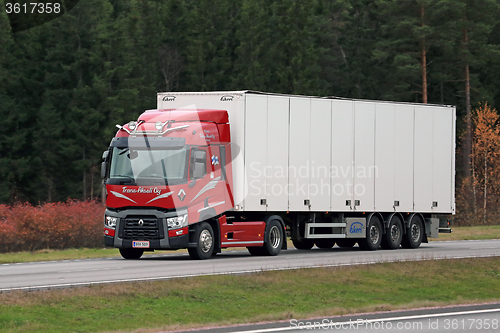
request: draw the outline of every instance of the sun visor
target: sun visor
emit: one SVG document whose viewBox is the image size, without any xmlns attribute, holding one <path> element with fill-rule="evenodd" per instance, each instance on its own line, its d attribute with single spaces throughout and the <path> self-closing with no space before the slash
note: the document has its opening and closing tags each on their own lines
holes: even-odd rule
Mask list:
<svg viewBox="0 0 500 333">
<path fill-rule="evenodd" d="M 136 137 L 115 137 L 111 142 L 110 147 L 122 147 L 139 148 L 172 149 L 180 149 L 184 147 L 186 142 L 185 138 L 173 137 L 151 137 L 140 136 Z"/>
</svg>

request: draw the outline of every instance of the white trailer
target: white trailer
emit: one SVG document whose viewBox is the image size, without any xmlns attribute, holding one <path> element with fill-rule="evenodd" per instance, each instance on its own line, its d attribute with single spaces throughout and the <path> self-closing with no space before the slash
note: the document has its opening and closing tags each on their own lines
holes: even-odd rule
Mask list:
<svg viewBox="0 0 500 333">
<path fill-rule="evenodd" d="M 416 247 L 428 237 L 437 237 L 439 220 L 455 214 L 455 133 L 456 109 L 452 106 L 350 99 L 331 97 L 314 97 L 264 93 L 252 91 L 232 91 L 228 92 L 187 92 L 157 93 L 157 109 L 177 109 L 186 108 L 228 110 L 233 156 L 232 166 L 233 178 L 234 214 L 244 215 L 261 214 L 276 214 L 283 218 L 297 248 L 327 247 L 335 241 L 341 246 L 351 247 L 356 241 L 364 248 L 378 247 L 383 236 L 382 245 L 388 248 L 398 247 L 400 242 L 407 247 Z M 377 241 L 371 245 L 362 240 L 371 237 Z"/>
</svg>

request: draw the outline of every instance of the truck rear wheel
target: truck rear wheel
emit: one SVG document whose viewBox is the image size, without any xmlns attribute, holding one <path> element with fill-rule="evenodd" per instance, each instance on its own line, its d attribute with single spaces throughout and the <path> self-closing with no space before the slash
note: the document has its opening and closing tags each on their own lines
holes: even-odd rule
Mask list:
<svg viewBox="0 0 500 333">
<path fill-rule="evenodd" d="M 124 259 L 131 259 L 136 260 L 140 258 L 143 255 L 144 251 L 144 250 L 132 248 L 120 248 L 119 251 L 121 255 Z"/>
<path fill-rule="evenodd" d="M 366 238 L 362 239 L 358 241 L 359 246 L 364 250 L 374 251 L 378 249 L 381 243 L 382 239 L 382 225 L 379 218 L 376 216 L 372 216 L 369 221 L 367 227 L 366 234 Z"/>
<path fill-rule="evenodd" d="M 398 216 L 393 216 L 386 231 L 386 234 L 383 236 L 381 246 L 385 249 L 397 249 L 401 244 L 403 237 L 403 226 L 401 220 Z"/>
<path fill-rule="evenodd" d="M 354 239 L 337 239 L 337 241 L 336 242 L 339 247 L 344 248 L 351 248 L 356 244 L 356 240 Z"/>
<path fill-rule="evenodd" d="M 267 223 L 266 227 L 265 238 L 264 246 L 262 247 L 262 251 L 264 255 L 275 256 L 279 254 L 283 245 L 284 237 L 283 233 L 283 229 L 278 220 L 272 220 Z"/>
<path fill-rule="evenodd" d="M 299 250 L 307 250 L 311 249 L 314 245 L 314 241 L 313 241 L 309 239 L 296 240 L 292 239 L 292 242 L 295 248 Z"/>
<path fill-rule="evenodd" d="M 193 259 L 201 260 L 203 259 L 207 259 L 211 257 L 214 250 L 214 241 L 213 230 L 211 226 L 206 222 L 202 222 L 196 229 L 194 237 L 196 241 L 197 247 L 188 248 L 189 255 Z"/>
<path fill-rule="evenodd" d="M 402 240 L 402 247 L 410 249 L 418 248 L 421 244 L 423 237 L 424 233 L 423 224 L 420 217 L 416 215 L 412 217 L 409 227 L 408 227 L 404 236 Z"/>
<path fill-rule="evenodd" d="M 317 239 L 315 243 L 316 246 L 321 249 L 328 249 L 332 248 L 335 244 L 335 239 Z"/>
</svg>

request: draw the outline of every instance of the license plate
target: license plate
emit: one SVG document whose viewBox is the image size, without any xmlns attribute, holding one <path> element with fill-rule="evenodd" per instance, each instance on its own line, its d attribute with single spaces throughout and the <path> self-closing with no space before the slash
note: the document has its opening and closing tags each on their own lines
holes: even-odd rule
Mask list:
<svg viewBox="0 0 500 333">
<path fill-rule="evenodd" d="M 148 241 L 133 241 L 132 243 L 132 247 L 135 248 L 149 248 L 150 246 L 150 242 Z"/>
</svg>

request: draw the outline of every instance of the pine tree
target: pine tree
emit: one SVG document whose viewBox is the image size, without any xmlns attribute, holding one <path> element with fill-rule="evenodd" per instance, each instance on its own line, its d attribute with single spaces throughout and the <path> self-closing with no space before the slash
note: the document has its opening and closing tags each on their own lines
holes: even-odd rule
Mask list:
<svg viewBox="0 0 500 333">
<path fill-rule="evenodd" d="M 280 1 L 273 1 L 261 0 L 259 1 L 246 1 L 242 3 L 241 19 L 238 25 L 237 37 L 240 42 L 236 50 L 237 58 L 235 66 L 238 85 L 244 85 L 250 89 L 298 94 L 324 94 L 328 92 L 328 84 L 325 79 L 322 66 L 328 63 L 328 51 L 321 43 L 330 41 L 328 33 L 329 23 L 325 15 L 326 11 L 319 1 L 301 2 L 284 0 Z"/>
</svg>

